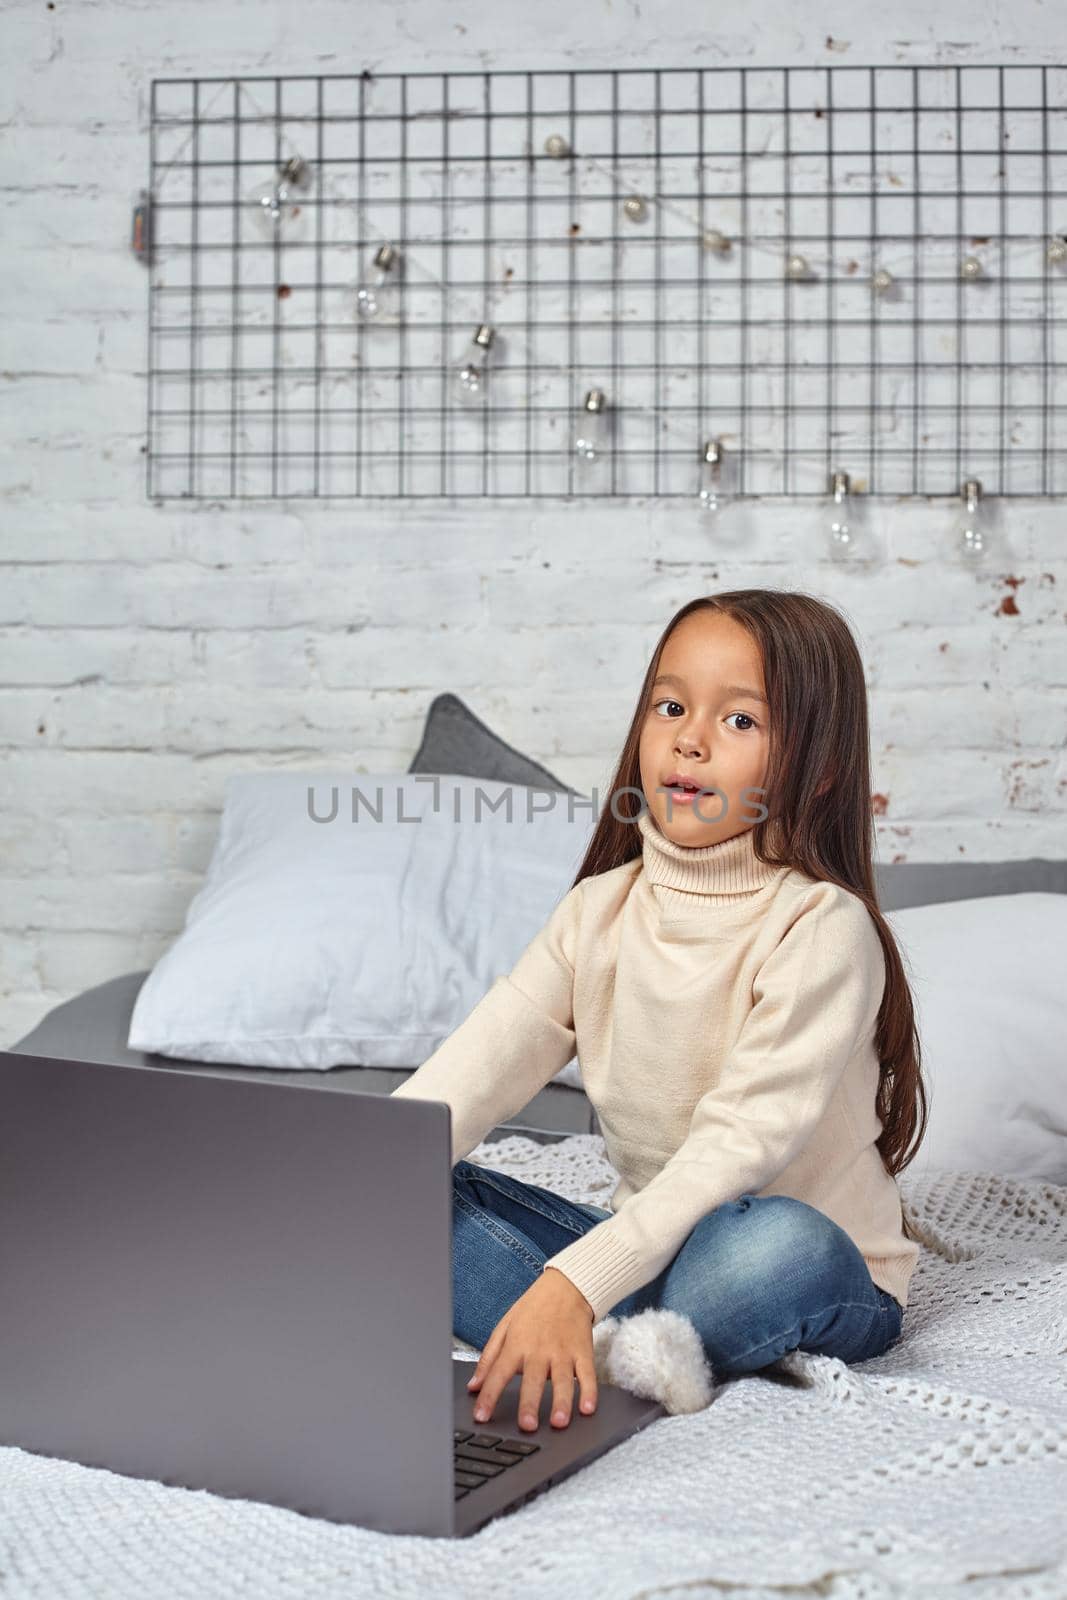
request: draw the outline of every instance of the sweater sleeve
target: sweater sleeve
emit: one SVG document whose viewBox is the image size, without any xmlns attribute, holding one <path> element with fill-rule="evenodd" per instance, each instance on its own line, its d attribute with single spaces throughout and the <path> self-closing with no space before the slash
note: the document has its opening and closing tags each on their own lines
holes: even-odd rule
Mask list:
<svg viewBox="0 0 1067 1600">
<path fill-rule="evenodd" d="M 884 988 L 884 957 L 877 929 L 862 901 L 832 885 L 833 893 L 813 897 L 763 964 L 753 982 L 754 1003 L 712 1086 L 695 1105 L 686 1139 L 651 1181 L 623 1202 L 618 1210 L 545 1262 L 570 1278 L 590 1303 L 595 1323 L 619 1300 L 651 1281 L 670 1263 L 700 1219 L 719 1206 L 772 1184 L 799 1154 L 829 1106 L 853 1053 L 867 1041 L 876 1020 Z"/>
<path fill-rule="evenodd" d="M 533 938 L 509 973 L 498 977 L 467 1017 L 419 1067 L 392 1092 L 393 1096 L 446 1101 L 452 1112 L 452 1164 L 465 1157 L 492 1129 L 524 1107 L 575 1054 L 573 1007 L 574 954 L 582 902 L 579 882 L 560 901 L 542 929 Z"/>
</svg>

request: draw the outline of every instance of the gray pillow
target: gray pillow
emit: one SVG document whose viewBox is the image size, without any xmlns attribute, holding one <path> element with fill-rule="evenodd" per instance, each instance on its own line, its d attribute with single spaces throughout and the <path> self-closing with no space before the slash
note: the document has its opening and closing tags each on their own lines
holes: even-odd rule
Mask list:
<svg viewBox="0 0 1067 1600">
<path fill-rule="evenodd" d="M 981 862 L 927 862 L 875 863 L 880 907 L 884 911 L 978 898 L 1036 892 L 1067 893 L 1067 861 L 1060 859 L 1028 858 L 1020 860 Z"/>
<path fill-rule="evenodd" d="M 491 730 L 455 694 L 443 693 L 434 698 L 429 709 L 420 745 L 408 769 L 409 773 L 430 773 L 466 776 L 573 794 L 580 792 L 562 782 L 541 765 L 513 748 Z"/>
</svg>

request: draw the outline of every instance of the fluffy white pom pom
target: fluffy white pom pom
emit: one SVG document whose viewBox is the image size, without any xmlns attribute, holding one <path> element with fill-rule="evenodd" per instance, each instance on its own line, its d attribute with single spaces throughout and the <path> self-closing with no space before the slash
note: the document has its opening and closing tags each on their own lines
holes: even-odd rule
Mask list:
<svg viewBox="0 0 1067 1600">
<path fill-rule="evenodd" d="M 594 1359 L 598 1380 L 624 1388 L 641 1397 L 659 1401 L 669 1414 L 691 1413 L 707 1407 L 714 1395 L 716 1381 L 701 1340 L 691 1321 L 680 1313 L 664 1308 L 650 1307 L 620 1320 L 609 1315 L 593 1327 Z"/>
</svg>

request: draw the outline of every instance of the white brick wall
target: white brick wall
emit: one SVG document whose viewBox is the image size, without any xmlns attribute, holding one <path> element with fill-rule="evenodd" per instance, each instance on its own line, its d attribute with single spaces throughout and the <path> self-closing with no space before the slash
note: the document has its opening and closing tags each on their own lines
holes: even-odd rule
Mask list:
<svg viewBox="0 0 1067 1600">
<path fill-rule="evenodd" d="M 733 15 L 687 0 L 670 7 L 605 0 L 436 4 L 198 0 L 143 6 L 126 0 L 7 0 L 0 15 L 4 317 L 0 412 L 0 1044 L 14 1042 L 57 1002 L 115 974 L 151 966 L 174 936 L 211 853 L 224 781 L 233 772 L 268 766 L 406 769 L 433 694 L 452 688 L 507 737 L 583 790 L 606 784 L 650 648 L 670 613 L 700 591 L 757 584 L 805 587 L 844 607 L 869 664 L 882 859 L 977 859 L 1067 855 L 1067 568 L 1061 504 L 1011 502 L 999 555 L 985 575 L 962 572 L 945 555 L 951 507 L 878 504 L 875 529 L 884 551 L 874 575 L 842 574 L 824 559 L 816 512 L 781 505 L 751 508 L 730 544 L 711 551 L 705 531 L 676 504 L 594 510 L 585 505 L 490 504 L 475 509 L 369 504 L 149 507 L 144 498 L 146 275 L 127 250 L 131 205 L 147 174 L 147 103 L 152 76 L 616 65 L 1058 63 L 1067 59 L 1067 14 L 1036 0 L 991 10 L 956 0 L 878 8 L 755 0 Z"/>
</svg>

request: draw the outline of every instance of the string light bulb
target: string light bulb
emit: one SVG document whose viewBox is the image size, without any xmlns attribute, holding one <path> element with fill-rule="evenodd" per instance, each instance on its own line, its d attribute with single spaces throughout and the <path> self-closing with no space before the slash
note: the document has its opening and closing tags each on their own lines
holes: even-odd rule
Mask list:
<svg viewBox="0 0 1067 1600">
<path fill-rule="evenodd" d="M 392 245 L 384 242 L 375 253 L 370 270 L 358 287 L 356 295 L 356 309 L 361 318 L 369 322 L 382 322 L 394 319 L 398 311 L 396 282 L 399 268 L 399 255 Z"/>
<path fill-rule="evenodd" d="M 792 254 L 787 257 L 786 268 L 786 274 L 789 279 L 797 281 L 805 280 L 811 276 L 811 268 L 807 258 L 799 254 Z"/>
<path fill-rule="evenodd" d="M 461 359 L 455 375 L 454 390 L 457 399 L 466 406 L 475 407 L 485 403 L 489 390 L 489 379 L 490 351 L 494 344 L 495 330 L 487 325 L 480 325 L 476 330 Z"/>
<path fill-rule="evenodd" d="M 975 281 L 983 276 L 984 269 L 980 259 L 970 254 L 960 264 L 960 277 L 966 281 Z"/>
<path fill-rule="evenodd" d="M 892 288 L 895 282 L 893 275 L 888 269 L 880 268 L 872 275 L 871 286 L 875 293 L 880 296 L 888 293 Z"/>
<path fill-rule="evenodd" d="M 297 155 L 285 161 L 278 169 L 273 178 L 257 186 L 246 196 L 257 231 L 270 240 L 279 236 L 289 240 L 299 238 L 306 230 L 307 213 L 301 202 L 301 195 L 310 187 L 312 174 L 308 163 Z"/>
<path fill-rule="evenodd" d="M 1049 241 L 1046 250 L 1046 260 L 1053 265 L 1062 265 L 1067 259 L 1067 240 L 1063 237 L 1055 237 Z"/>
<path fill-rule="evenodd" d="M 706 442 L 701 453 L 701 471 L 698 495 L 698 507 L 705 516 L 713 516 L 721 512 L 725 503 L 723 488 L 723 470 L 725 453 L 720 440 L 714 439 Z"/>
<path fill-rule="evenodd" d="M 861 519 L 858 506 L 853 496 L 850 475 L 844 470 L 836 470 L 831 474 L 830 485 L 831 504 L 827 528 L 829 553 L 834 560 L 845 561 L 862 556 Z"/>
<path fill-rule="evenodd" d="M 976 479 L 967 479 L 960 490 L 960 498 L 963 504 L 963 513 L 957 517 L 955 529 L 957 555 L 967 563 L 980 562 L 988 552 L 988 529 L 981 482 Z"/>
<path fill-rule="evenodd" d="M 591 389 L 586 394 L 581 410 L 573 449 L 581 462 L 592 463 L 607 455 L 609 440 L 609 418 L 606 396 L 601 389 Z"/>
</svg>

